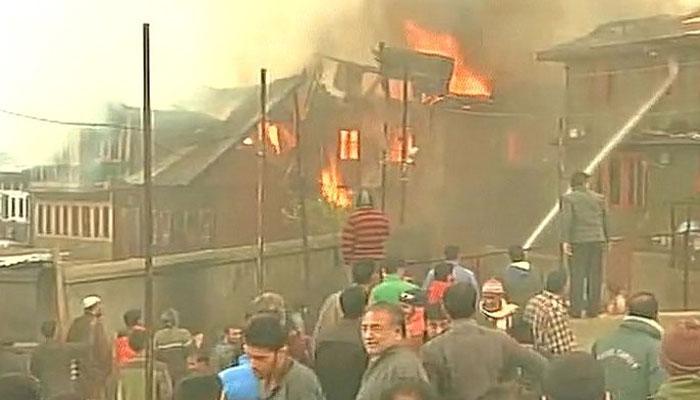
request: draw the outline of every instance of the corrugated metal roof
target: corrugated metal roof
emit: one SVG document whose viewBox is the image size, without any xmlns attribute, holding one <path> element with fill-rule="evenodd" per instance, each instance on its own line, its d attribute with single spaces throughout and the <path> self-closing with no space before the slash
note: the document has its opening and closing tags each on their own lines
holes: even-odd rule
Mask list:
<svg viewBox="0 0 700 400">
<path fill-rule="evenodd" d="M 700 38 L 697 31 L 690 29 L 693 25 L 685 22 L 693 19 L 689 16 L 660 15 L 652 17 L 614 21 L 599 26 L 588 35 L 555 46 L 551 48 L 537 53 L 537 59 L 545 61 L 561 61 L 572 58 L 590 55 L 597 51 L 606 49 L 632 45 L 666 41 L 684 38 Z"/>
<path fill-rule="evenodd" d="M 0 255 L 0 268 L 7 268 L 24 264 L 30 264 L 42 262 L 47 262 L 52 260 L 52 253 L 27 253 L 29 254 L 5 255 Z"/>
</svg>

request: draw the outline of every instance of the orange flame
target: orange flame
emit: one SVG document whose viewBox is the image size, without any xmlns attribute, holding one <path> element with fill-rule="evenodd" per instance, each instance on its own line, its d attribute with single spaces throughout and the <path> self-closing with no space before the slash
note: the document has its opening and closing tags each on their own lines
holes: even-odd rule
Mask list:
<svg viewBox="0 0 700 400">
<path fill-rule="evenodd" d="M 425 53 L 439 55 L 454 59 L 454 67 L 449 87 L 451 93 L 462 95 L 479 96 L 491 96 L 491 90 L 487 79 L 468 67 L 461 47 L 458 40 L 453 36 L 447 33 L 440 33 L 431 31 L 419 25 L 415 21 L 408 20 L 404 22 L 404 32 L 408 45 L 414 50 Z"/>
<path fill-rule="evenodd" d="M 267 144 L 274 154 L 279 155 L 295 147 L 296 147 L 296 137 L 282 124 L 268 122 L 266 132 L 267 140 Z M 255 137 L 260 138 L 259 129 Z"/>
<path fill-rule="evenodd" d="M 331 205 L 337 208 L 349 208 L 352 204 L 352 198 L 349 190 L 344 185 L 342 176 L 338 170 L 336 161 L 334 157 L 328 157 L 329 162 L 328 166 L 321 171 L 320 188 L 322 197 Z"/>
</svg>

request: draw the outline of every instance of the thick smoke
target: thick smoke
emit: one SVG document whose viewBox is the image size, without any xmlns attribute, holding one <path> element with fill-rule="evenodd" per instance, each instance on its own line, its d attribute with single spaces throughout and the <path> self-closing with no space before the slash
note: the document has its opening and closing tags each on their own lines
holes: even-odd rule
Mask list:
<svg viewBox="0 0 700 400">
<path fill-rule="evenodd" d="M 141 22 L 151 22 L 152 70 L 152 90 L 154 106 L 165 107 L 181 102 L 202 86 L 229 87 L 255 83 L 260 67 L 268 67 L 272 79 L 296 72 L 317 49 L 315 43 L 327 41 L 326 32 L 338 30 L 357 37 L 359 32 L 351 32 L 357 25 L 336 25 L 334 21 L 358 14 L 363 0 L 328 2 L 324 0 L 270 0 L 244 1 L 218 0 L 112 0 L 98 1 L 76 0 L 40 0 L 18 3 L 0 13 L 0 35 L 7 40 L 0 41 L 0 53 L 4 57 L 0 69 L 0 108 L 64 120 L 102 120 L 106 102 L 122 102 L 137 106 L 141 103 L 142 75 Z M 56 151 L 77 129 L 28 121 L 0 114 L 0 152 L 8 153 L 25 166 L 48 162 Z"/>
<path fill-rule="evenodd" d="M 297 72 L 316 51 L 364 62 L 372 61 L 368 50 L 380 40 L 401 42 L 400 18 L 409 17 L 462 33 L 462 37 L 474 39 L 473 32 L 481 27 L 488 27 L 489 50 L 480 52 L 478 45 L 472 53 L 476 62 L 485 64 L 491 69 L 500 64 L 498 74 L 515 76 L 520 72 L 508 67 L 530 57 L 533 51 L 586 32 L 599 23 L 616 18 L 633 17 L 663 12 L 686 12 L 700 5 L 700 0 L 659 1 L 655 0 L 366 0 L 329 1 L 323 0 L 262 0 L 252 1 L 210 0 L 151 1 L 131 0 L 88 1 L 84 0 L 40 0 L 33 2 L 19 2 L 0 14 L 0 34 L 7 39 L 0 42 L 3 63 L 0 67 L 0 107 L 63 120 L 101 120 L 105 102 L 122 102 L 138 106 L 141 98 L 141 22 L 152 23 L 152 75 L 154 105 L 158 107 L 191 103 L 191 95 L 201 86 L 228 87 L 255 83 L 259 68 L 268 67 L 272 78 Z M 27 165 L 46 162 L 55 151 L 77 129 L 43 124 L 0 115 L 0 152 L 8 153 Z"/>
</svg>

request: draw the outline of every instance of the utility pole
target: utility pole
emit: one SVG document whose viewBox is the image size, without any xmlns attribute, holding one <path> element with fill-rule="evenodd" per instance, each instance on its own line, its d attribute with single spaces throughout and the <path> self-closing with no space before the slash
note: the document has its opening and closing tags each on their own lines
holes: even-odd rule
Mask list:
<svg viewBox="0 0 700 400">
<path fill-rule="evenodd" d="M 383 71 L 381 78 L 381 82 L 384 95 L 385 104 L 384 108 L 382 129 L 385 141 L 388 145 L 390 151 L 391 141 L 389 130 L 388 114 L 390 109 L 390 103 L 391 105 L 390 97 L 389 80 L 386 74 Z M 387 175 L 388 151 L 383 149 L 381 160 L 381 208 L 382 212 L 386 212 L 387 182 Z M 385 42 L 379 42 L 379 54 L 380 60 L 382 60 L 385 47 Z"/>
<path fill-rule="evenodd" d="M 300 213 L 300 223 L 302 238 L 304 282 L 307 288 L 310 288 L 310 261 L 308 237 L 308 225 L 306 205 L 306 195 L 305 180 L 303 170 L 303 154 L 301 128 L 301 118 L 298 95 L 295 89 L 293 96 L 293 104 L 294 108 L 293 119 L 293 127 L 296 140 L 296 151 L 297 179 Z"/>
<path fill-rule="evenodd" d="M 152 149 L 150 79 L 150 26 L 146 22 L 143 26 L 143 137 L 143 204 L 142 211 L 143 237 L 142 248 L 144 254 L 145 276 L 145 323 L 149 338 L 146 353 L 145 383 L 146 399 L 153 400 L 154 388 L 154 327 L 154 298 L 152 241 L 153 231 L 152 198 L 152 180 L 151 165 Z"/>
<path fill-rule="evenodd" d="M 404 74 L 402 86 L 402 119 L 401 132 L 402 136 L 401 151 L 401 160 L 400 183 L 401 187 L 400 220 L 402 226 L 405 222 L 405 214 L 408 177 L 408 155 L 409 151 L 408 134 L 408 72 L 404 70 Z"/>
<path fill-rule="evenodd" d="M 257 193 L 257 245 L 258 253 L 256 261 L 256 287 L 259 294 L 264 290 L 264 211 L 264 195 L 266 171 L 267 117 L 267 69 L 261 69 L 260 74 L 260 99 L 261 115 L 259 129 L 258 152 L 257 150 L 258 162 Z"/>
</svg>

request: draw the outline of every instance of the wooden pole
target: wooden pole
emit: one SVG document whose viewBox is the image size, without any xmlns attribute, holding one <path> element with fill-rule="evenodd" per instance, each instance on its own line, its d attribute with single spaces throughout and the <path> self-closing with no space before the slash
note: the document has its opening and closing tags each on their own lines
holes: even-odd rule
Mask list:
<svg viewBox="0 0 700 400">
<path fill-rule="evenodd" d="M 57 328 L 58 335 L 61 342 L 64 341 L 69 323 L 68 318 L 67 305 L 63 267 L 60 261 L 60 251 L 57 247 L 52 250 L 52 262 L 54 270 L 54 279 L 56 308 Z"/>
<path fill-rule="evenodd" d="M 152 241 L 153 231 L 152 206 L 152 180 L 151 165 L 152 149 L 150 79 L 150 39 L 149 24 L 143 24 L 143 148 L 143 209 L 142 220 L 143 226 L 142 247 L 144 254 L 145 276 L 145 323 L 149 338 L 146 351 L 145 386 L 146 393 L 144 398 L 152 400 L 154 392 L 154 341 L 153 334 L 155 329 L 154 318 L 154 298 Z"/>
<path fill-rule="evenodd" d="M 684 311 L 689 311 L 689 289 L 690 291 L 689 282 L 690 278 L 689 274 L 690 266 L 690 249 L 691 241 L 690 243 L 691 220 L 691 210 L 690 206 L 686 206 L 686 228 L 683 234 L 684 257 L 683 272 L 683 307 Z"/>
<path fill-rule="evenodd" d="M 258 153 L 257 202 L 257 246 L 258 252 L 256 262 L 256 287 L 259 294 L 264 290 L 264 247 L 265 243 L 264 236 L 264 194 L 266 169 L 267 119 L 267 69 L 261 69 L 260 74 L 260 108 L 261 116 L 259 128 Z"/>
<path fill-rule="evenodd" d="M 401 159 L 400 183 L 401 185 L 400 222 L 402 226 L 405 222 L 405 214 L 408 177 L 408 97 L 408 74 L 406 70 L 404 73 L 402 88 L 402 122 L 401 126 L 402 136 Z"/>
<path fill-rule="evenodd" d="M 308 237 L 308 223 L 306 205 L 306 192 L 304 175 L 303 170 L 303 153 L 301 131 L 300 127 L 301 123 L 301 119 L 298 95 L 296 91 L 293 92 L 293 103 L 294 109 L 293 118 L 294 132 L 296 140 L 296 153 L 297 175 L 297 179 L 300 213 L 300 224 L 302 239 L 304 282 L 306 287 L 310 288 L 310 259 Z"/>
<path fill-rule="evenodd" d="M 391 141 L 389 130 L 388 115 L 390 107 L 390 98 L 389 81 L 387 75 L 382 73 L 382 87 L 384 92 L 385 102 L 385 106 L 383 114 L 384 119 L 382 127 L 385 143 L 387 143 L 390 151 Z M 386 185 L 387 179 L 387 170 L 388 154 L 387 150 L 382 150 L 381 167 L 381 208 L 382 212 L 386 212 L 386 205 L 387 189 Z M 379 48 L 380 60 L 383 56 L 383 53 L 385 46 L 384 42 L 379 42 Z"/>
</svg>

